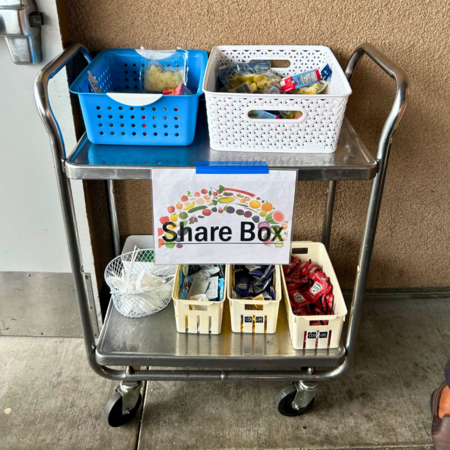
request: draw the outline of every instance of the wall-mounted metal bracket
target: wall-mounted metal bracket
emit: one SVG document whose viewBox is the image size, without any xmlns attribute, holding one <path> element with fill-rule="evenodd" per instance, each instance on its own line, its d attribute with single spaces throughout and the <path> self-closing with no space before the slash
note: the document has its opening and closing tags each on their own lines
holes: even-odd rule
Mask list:
<svg viewBox="0 0 450 450">
<path fill-rule="evenodd" d="M 15 64 L 35 64 L 41 62 L 42 58 L 41 31 L 41 27 L 43 24 L 43 17 L 42 13 L 38 12 L 35 0 L 0 0 L 0 36 L 4 36 L 8 45 L 12 59 Z"/>
</svg>

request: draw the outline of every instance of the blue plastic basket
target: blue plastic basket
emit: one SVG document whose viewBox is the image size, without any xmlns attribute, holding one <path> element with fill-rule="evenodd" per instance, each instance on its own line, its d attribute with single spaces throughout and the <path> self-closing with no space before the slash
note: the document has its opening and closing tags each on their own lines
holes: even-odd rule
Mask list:
<svg viewBox="0 0 450 450">
<path fill-rule="evenodd" d="M 198 50 L 188 50 L 188 88 L 195 94 L 183 96 L 141 93 L 139 81 L 143 69 L 142 58 L 135 49 L 112 49 L 103 51 L 87 66 L 70 87 L 71 92 L 78 95 L 86 128 L 88 139 L 95 144 L 171 146 L 175 145 L 186 146 L 194 141 L 199 97 L 203 92 L 202 87 L 208 57 L 206 52 Z M 88 79 L 88 70 L 95 75 L 103 93 L 91 93 Z M 158 62 L 164 67 L 166 59 Z"/>
</svg>

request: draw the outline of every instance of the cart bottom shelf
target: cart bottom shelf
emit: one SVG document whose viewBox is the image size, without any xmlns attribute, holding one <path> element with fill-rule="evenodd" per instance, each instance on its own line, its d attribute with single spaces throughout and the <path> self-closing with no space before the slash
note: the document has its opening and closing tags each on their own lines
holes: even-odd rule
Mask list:
<svg viewBox="0 0 450 450">
<path fill-rule="evenodd" d="M 302 367 L 337 367 L 345 360 L 345 349 L 341 341 L 339 348 L 315 350 L 293 350 L 284 305 L 281 301 L 277 330 L 276 334 L 240 334 L 231 332 L 229 305 L 226 300 L 224 311 L 222 331 L 221 335 L 203 335 L 178 333 L 176 329 L 173 302 L 164 310 L 154 315 L 138 319 L 128 319 L 118 314 L 111 301 L 96 351 L 96 358 L 99 363 L 108 366 L 145 366 L 240 369 L 267 369 L 271 370 L 288 369 L 298 369 Z"/>
</svg>

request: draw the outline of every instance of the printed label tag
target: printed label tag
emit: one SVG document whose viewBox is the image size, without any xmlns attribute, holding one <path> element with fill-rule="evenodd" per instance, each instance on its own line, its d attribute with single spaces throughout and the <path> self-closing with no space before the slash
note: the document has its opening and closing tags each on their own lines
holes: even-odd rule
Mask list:
<svg viewBox="0 0 450 450">
<path fill-rule="evenodd" d="M 308 339 L 316 339 L 317 335 L 317 332 L 313 331 L 315 332 L 308 332 Z"/>
<path fill-rule="evenodd" d="M 306 301 L 306 300 L 300 293 L 296 291 L 297 292 L 293 292 L 293 296 L 296 303 L 301 303 Z"/>
<path fill-rule="evenodd" d="M 319 332 L 319 338 L 326 338 L 328 336 L 328 332 L 322 331 L 323 332 Z"/>
<path fill-rule="evenodd" d="M 256 323 L 262 323 L 264 322 L 263 317 L 256 317 Z"/>
<path fill-rule="evenodd" d="M 322 285 L 318 282 L 316 281 L 310 289 L 310 291 L 313 295 L 317 295 L 321 290 L 322 289 Z"/>
<path fill-rule="evenodd" d="M 245 316 L 244 318 L 244 322 L 247 323 L 251 323 L 252 321 L 252 317 L 250 316 Z"/>
</svg>

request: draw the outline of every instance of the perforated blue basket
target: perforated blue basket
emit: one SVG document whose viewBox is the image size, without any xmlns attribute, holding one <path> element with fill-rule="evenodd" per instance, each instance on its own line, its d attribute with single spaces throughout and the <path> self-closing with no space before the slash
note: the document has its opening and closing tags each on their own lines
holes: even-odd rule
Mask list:
<svg viewBox="0 0 450 450">
<path fill-rule="evenodd" d="M 185 146 L 191 144 L 194 139 L 198 108 L 199 96 L 203 93 L 202 86 L 208 57 L 206 52 L 198 50 L 188 50 L 188 88 L 195 94 L 183 96 L 141 93 L 139 83 L 142 67 L 142 57 L 133 49 L 111 49 L 103 51 L 87 66 L 70 87 L 71 92 L 78 95 L 86 128 L 88 139 L 95 144 L 172 146 L 176 145 Z M 91 93 L 89 87 L 87 71 L 93 72 L 103 93 Z M 169 65 L 164 59 L 158 61 L 162 66 Z"/>
</svg>

